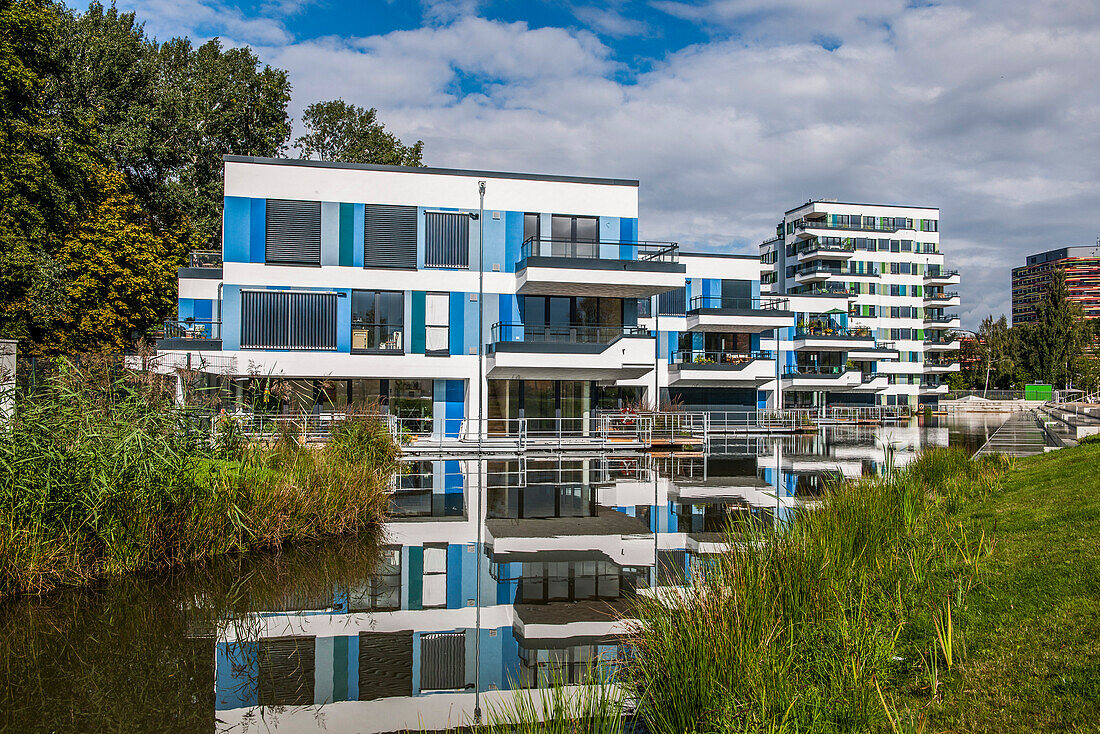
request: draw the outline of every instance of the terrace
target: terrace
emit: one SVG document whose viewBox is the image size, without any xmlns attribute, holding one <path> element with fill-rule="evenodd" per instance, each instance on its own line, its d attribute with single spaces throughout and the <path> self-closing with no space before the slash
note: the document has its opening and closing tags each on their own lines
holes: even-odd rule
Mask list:
<svg viewBox="0 0 1100 734">
<path fill-rule="evenodd" d="M 683 286 L 686 267 L 678 262 L 678 245 L 673 242 L 610 240 L 551 239 L 530 238 L 521 245 L 520 258 L 516 265 L 517 287 L 521 295 L 547 295 L 610 296 L 624 298 L 646 298 Z"/>
</svg>

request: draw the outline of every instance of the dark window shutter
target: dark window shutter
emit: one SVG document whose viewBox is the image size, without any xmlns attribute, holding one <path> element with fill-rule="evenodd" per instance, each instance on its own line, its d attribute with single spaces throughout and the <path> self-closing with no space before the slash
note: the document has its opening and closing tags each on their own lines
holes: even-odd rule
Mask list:
<svg viewBox="0 0 1100 734">
<path fill-rule="evenodd" d="M 301 349 L 336 350 L 336 293 L 319 293 L 275 291 L 241 291 L 241 348 Z"/>
<path fill-rule="evenodd" d="M 425 267 L 469 268 L 469 216 L 465 214 L 435 212 L 426 214 L 425 245 Z"/>
<path fill-rule="evenodd" d="M 266 204 L 265 262 L 271 264 L 291 264 L 320 265 L 321 233 L 321 203 L 314 201 L 304 201 L 269 199 Z"/>
<path fill-rule="evenodd" d="M 465 685 L 465 635 L 462 631 L 455 633 L 433 633 L 421 635 L 421 690 L 450 690 L 463 689 Z"/>
<path fill-rule="evenodd" d="M 412 206 L 366 204 L 365 208 L 364 227 L 364 267 L 371 268 L 415 269 L 417 265 L 416 258 L 416 242 L 417 208 Z"/>
</svg>

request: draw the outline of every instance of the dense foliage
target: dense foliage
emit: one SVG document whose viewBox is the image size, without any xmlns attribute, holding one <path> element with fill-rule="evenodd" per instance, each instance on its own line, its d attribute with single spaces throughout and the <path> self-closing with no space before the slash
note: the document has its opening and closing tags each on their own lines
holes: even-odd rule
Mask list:
<svg viewBox="0 0 1100 734">
<path fill-rule="evenodd" d="M 388 506 L 386 487 L 399 453 L 385 425 L 371 416 L 351 417 L 333 430 L 332 439 L 321 448 L 308 447 L 289 429 L 260 441 L 244 441 L 234 418 L 223 416 L 214 424 L 172 403 L 172 384 L 148 373 L 119 372 L 112 360 L 85 358 L 79 369 L 63 360 L 57 374 L 31 394 L 17 394 L 15 418 L 0 432 L 0 585 L 0 597 L 12 593 L 33 593 L 106 575 L 173 565 L 222 554 L 378 527 Z"/>
<path fill-rule="evenodd" d="M 0 0 L 0 337 L 19 339 L 23 353 L 42 354 L 120 349 L 173 313 L 175 271 L 191 249 L 220 249 L 223 155 L 230 154 L 272 157 L 286 154 L 292 128 L 288 110 L 292 89 L 286 72 L 262 63 L 250 48 L 224 48 L 217 37 L 195 48 L 188 38 L 150 39 L 137 16 L 94 2 L 81 14 L 54 0 Z M 308 133 L 298 141 L 307 155 L 374 163 L 421 164 L 422 142 L 406 147 L 377 121 L 375 109 L 365 110 L 339 101 L 310 105 L 304 120 Z M 87 266 L 102 258 L 103 268 Z"/>
<path fill-rule="evenodd" d="M 962 367 L 961 372 L 950 375 L 948 381 L 952 388 L 978 390 L 1018 389 L 1028 383 L 1050 384 L 1058 388 L 1073 387 L 1091 392 L 1100 389 L 1100 363 L 1095 354 L 1096 339 L 1100 335 L 1094 322 L 1086 319 L 1080 305 L 1069 299 L 1063 271 L 1056 271 L 1049 288 L 1036 305 L 1036 318 L 1034 322 L 1010 327 L 1004 315 L 995 320 L 991 315 L 984 319 L 975 337 L 963 340 L 959 356 Z"/>
</svg>

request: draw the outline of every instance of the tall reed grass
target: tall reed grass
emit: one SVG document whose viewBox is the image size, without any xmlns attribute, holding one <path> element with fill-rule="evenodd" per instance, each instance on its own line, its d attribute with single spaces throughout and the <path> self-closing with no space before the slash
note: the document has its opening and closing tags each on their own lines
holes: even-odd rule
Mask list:
<svg viewBox="0 0 1100 734">
<path fill-rule="evenodd" d="M 923 727 L 920 711 L 897 711 L 892 694 L 917 690 L 937 695 L 932 679 L 946 675 L 965 650 L 965 632 L 954 624 L 951 609 L 964 603 L 964 591 L 980 581 L 981 567 L 972 560 L 985 546 L 953 523 L 952 515 L 965 500 L 993 492 L 1009 462 L 997 456 L 975 461 L 958 449 L 931 449 L 889 476 L 836 483 L 828 488 L 817 508 L 801 511 L 787 527 L 749 526 L 730 536 L 731 548 L 700 566 L 682 592 L 658 594 L 638 601 L 636 615 L 639 619 L 626 672 L 640 719 L 653 734 L 688 732 L 848 732 Z"/>
<path fill-rule="evenodd" d="M 260 445 L 242 440 L 229 418 L 223 418 L 214 434 L 176 406 L 158 381 L 139 374 L 119 375 L 102 365 L 84 362 L 79 369 L 62 363 L 56 376 L 32 395 L 19 395 L 14 418 L 0 428 L 0 595 L 42 592 L 59 585 L 79 583 L 101 576 L 165 567 L 215 555 L 313 539 L 327 534 L 355 532 L 380 524 L 387 507 L 385 487 L 400 452 L 382 423 L 368 416 L 352 417 L 334 429 L 332 440 L 321 448 L 308 447 L 287 431 Z"/>
</svg>

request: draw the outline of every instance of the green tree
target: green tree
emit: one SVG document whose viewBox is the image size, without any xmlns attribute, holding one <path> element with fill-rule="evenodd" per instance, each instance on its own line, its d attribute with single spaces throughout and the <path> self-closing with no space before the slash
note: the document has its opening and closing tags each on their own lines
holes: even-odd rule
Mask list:
<svg viewBox="0 0 1100 734">
<path fill-rule="evenodd" d="M 61 18 L 54 6 L 44 0 L 0 0 L 0 336 L 19 339 L 23 351 L 41 352 L 43 336 L 65 309 L 61 266 L 53 259 L 69 227 L 87 208 L 94 192 L 93 168 L 101 162 L 91 126 L 51 100 L 49 79 L 58 72 L 55 53 L 60 40 Z"/>
<path fill-rule="evenodd" d="M 142 332 L 155 326 L 175 305 L 176 264 L 182 245 L 171 235 L 157 231 L 150 225 L 149 216 L 137 203 L 133 194 L 126 189 L 125 180 L 120 172 L 104 168 L 99 171 L 98 184 L 105 196 L 64 243 L 57 259 L 64 269 L 66 294 L 69 307 L 59 322 L 56 340 L 64 351 L 75 352 L 92 350 L 118 352 L 131 345 L 134 331 Z"/>
<path fill-rule="evenodd" d="M 337 100 L 313 103 L 305 109 L 302 120 L 306 133 L 295 139 L 295 145 L 305 158 L 316 158 L 323 161 L 332 161 L 389 165 L 422 166 L 423 141 L 419 140 L 407 147 L 393 134 L 385 130 L 384 125 L 377 121 L 377 108 L 366 109 Z"/>
<path fill-rule="evenodd" d="M 1081 356 L 1092 335 L 1092 326 L 1088 323 L 1080 306 L 1068 298 L 1064 271 L 1055 270 L 1049 287 L 1035 306 L 1035 322 L 1020 326 L 1019 343 L 1019 355 L 1024 379 L 1033 382 L 1048 383 L 1060 388 L 1066 387 L 1072 379 L 1074 362 Z"/>
<path fill-rule="evenodd" d="M 980 390 L 1011 388 L 1015 373 L 1015 362 L 1014 335 L 1008 324 L 1006 316 L 1002 314 L 997 320 L 990 314 L 982 321 L 978 334 L 978 341 L 981 360 L 982 380 Z"/>
</svg>

